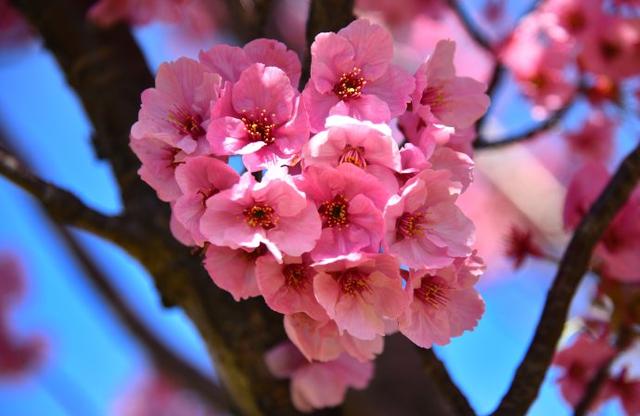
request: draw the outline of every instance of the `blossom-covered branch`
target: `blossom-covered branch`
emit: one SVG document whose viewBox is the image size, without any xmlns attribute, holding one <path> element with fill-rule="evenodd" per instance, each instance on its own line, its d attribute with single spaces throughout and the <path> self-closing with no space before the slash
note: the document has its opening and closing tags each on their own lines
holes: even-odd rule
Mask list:
<svg viewBox="0 0 640 416">
<path fill-rule="evenodd" d="M 564 326 L 564 320 L 559 317 L 566 317 L 571 300 L 583 275 L 587 270 L 592 250 L 615 215 L 624 204 L 638 182 L 640 175 L 640 145 L 626 157 L 605 189 L 578 226 L 564 254 L 554 281 L 546 300 L 542 315 L 529 348 L 515 375 L 509 390 L 502 400 L 494 415 L 524 414 L 535 399 L 550 363 Z"/>
</svg>

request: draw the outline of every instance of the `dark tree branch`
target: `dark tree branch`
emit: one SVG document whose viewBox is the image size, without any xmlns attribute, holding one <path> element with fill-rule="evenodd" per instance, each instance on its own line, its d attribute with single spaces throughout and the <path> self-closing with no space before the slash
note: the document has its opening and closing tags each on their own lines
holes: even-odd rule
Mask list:
<svg viewBox="0 0 640 416">
<path fill-rule="evenodd" d="M 448 5 L 455 13 L 467 32 L 477 45 L 481 47 L 486 51 L 494 55 L 494 48 L 491 42 L 484 33 L 481 32 L 477 26 L 466 13 L 463 7 L 458 0 L 447 0 Z"/>
<path fill-rule="evenodd" d="M 29 193 L 40 202 L 48 213 L 56 222 L 74 226 L 91 232 L 108 239 L 116 239 L 116 230 L 120 228 L 120 217 L 107 217 L 87 206 L 73 194 L 41 179 L 32 173 L 21 164 L 20 160 L 7 150 L 0 146 L 0 174 Z"/>
<path fill-rule="evenodd" d="M 575 232 L 563 256 L 554 281 L 548 293 L 543 311 L 531 344 L 513 379 L 511 386 L 493 415 L 516 415 L 525 414 L 536 397 L 547 370 L 550 364 L 558 341 L 562 332 L 570 303 L 580 281 L 587 270 L 593 249 L 611 221 L 626 201 L 640 179 L 640 144 L 623 161 L 607 186 L 582 220 Z"/>
<path fill-rule="evenodd" d="M 426 372 L 436 385 L 439 392 L 450 409 L 449 414 L 465 416 L 473 416 L 475 413 L 464 394 L 460 391 L 451 378 L 445 366 L 435 354 L 432 349 L 418 349 L 422 358 Z"/>
<path fill-rule="evenodd" d="M 264 37 L 267 22 L 270 16 L 273 0 L 225 0 L 225 4 L 231 18 L 228 27 L 241 42 L 245 43 L 257 38 Z"/>
<path fill-rule="evenodd" d="M 303 89 L 310 77 L 311 54 L 310 47 L 317 35 L 323 32 L 336 32 L 351 23 L 355 18 L 353 12 L 354 4 L 354 0 L 311 0 L 310 4 L 306 30 L 306 54 L 303 59 L 302 74 L 300 82 L 300 89 Z"/>
<path fill-rule="evenodd" d="M 205 376 L 199 371 L 172 351 L 150 331 L 133 310 L 127 305 L 109 279 L 98 266 L 70 230 L 63 226 L 55 224 L 59 232 L 75 259 L 84 270 L 86 276 L 99 294 L 113 311 L 131 334 L 138 340 L 148 353 L 156 368 L 180 384 L 198 393 L 201 398 L 218 410 L 224 410 L 228 408 L 228 400 L 225 392 L 209 378 Z"/>
<path fill-rule="evenodd" d="M 547 133 L 558 125 L 564 118 L 568 111 L 572 108 L 578 94 L 576 92 L 565 105 L 551 114 L 542 122 L 535 126 L 534 126 L 523 132 L 493 140 L 489 140 L 480 134 L 473 144 L 474 149 L 479 150 L 492 149 L 523 142 L 534 138 L 541 134 Z"/>
<path fill-rule="evenodd" d="M 129 149 L 129 134 L 132 124 L 136 121 L 140 102 L 140 94 L 144 89 L 153 85 L 153 80 L 142 55 L 125 25 L 119 25 L 106 30 L 93 25 L 84 17 L 93 0 L 11 0 L 14 4 L 30 21 L 40 33 L 46 46 L 54 55 L 71 85 L 77 92 L 94 127 L 94 145 L 99 156 L 109 160 L 120 187 L 126 209 L 144 211 L 155 202 L 155 195 L 137 178 L 138 161 Z"/>
</svg>

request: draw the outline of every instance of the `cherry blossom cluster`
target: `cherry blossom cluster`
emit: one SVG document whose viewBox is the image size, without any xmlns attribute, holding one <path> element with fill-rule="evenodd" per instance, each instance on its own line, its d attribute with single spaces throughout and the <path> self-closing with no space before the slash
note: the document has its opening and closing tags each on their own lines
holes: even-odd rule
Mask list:
<svg viewBox="0 0 640 416">
<path fill-rule="evenodd" d="M 527 15 L 501 48 L 499 58 L 511 71 L 525 94 L 534 102 L 539 112 L 558 109 L 566 103 L 579 88 L 585 89 L 592 103 L 601 104 L 609 100 L 620 101 L 620 83 L 637 75 L 640 70 L 640 62 L 637 58 L 640 48 L 640 23 L 637 17 L 637 2 L 618 2 L 614 4 L 601 0 L 545 0 L 534 12 Z"/>
<path fill-rule="evenodd" d="M 300 357 L 292 358 L 293 345 L 283 345 L 269 354 L 267 361 L 275 376 L 292 378 L 292 401 L 301 411 L 340 404 L 348 387 L 364 388 L 373 374 L 372 360 L 383 350 L 383 335 L 399 331 L 422 348 L 446 344 L 453 338 L 475 327 L 484 310 L 484 303 L 474 287 L 485 266 L 473 250 L 474 226 L 455 203 L 472 179 L 472 161 L 469 154 L 473 123 L 485 113 L 489 103 L 484 84 L 456 74 L 453 62 L 455 43 L 443 40 L 413 76 L 392 63 L 393 41 L 387 29 L 360 18 L 337 33 L 319 33 L 311 47 L 310 79 L 300 93 L 301 65 L 296 55 L 276 40 L 258 39 L 241 48 L 221 44 L 201 53 L 198 60 L 183 58 L 160 66 L 154 87 L 143 92 L 139 118 L 131 130 L 131 146 L 143 164 L 138 173 L 172 208 L 172 233 L 185 245 L 201 247 L 205 255 L 204 264 L 214 282 L 238 300 L 260 295 L 271 309 L 284 315 L 284 328 Z M 240 174 L 229 165 L 241 161 L 244 172 Z M 333 380 L 331 389 L 326 388 L 326 379 Z"/>
</svg>

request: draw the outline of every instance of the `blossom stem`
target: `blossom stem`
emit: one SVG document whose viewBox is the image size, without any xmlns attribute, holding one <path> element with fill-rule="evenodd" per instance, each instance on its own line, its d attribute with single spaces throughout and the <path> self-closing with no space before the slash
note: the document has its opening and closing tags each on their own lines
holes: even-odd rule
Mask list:
<svg viewBox="0 0 640 416">
<path fill-rule="evenodd" d="M 525 414 L 537 395 L 547 370 L 551 363 L 556 346 L 561 335 L 571 301 L 583 276 L 588 269 L 592 251 L 600 238 L 616 214 L 625 203 L 640 179 L 640 144 L 624 160 L 609 183 L 585 216 L 576 230 L 564 254 L 552 286 L 549 291 L 542 314 L 531 344 L 512 381 L 510 388 L 493 414 L 502 415 Z"/>
</svg>

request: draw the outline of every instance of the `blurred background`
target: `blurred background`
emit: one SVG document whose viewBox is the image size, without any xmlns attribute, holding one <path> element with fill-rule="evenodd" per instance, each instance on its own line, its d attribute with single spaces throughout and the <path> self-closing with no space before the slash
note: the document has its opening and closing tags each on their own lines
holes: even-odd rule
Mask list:
<svg viewBox="0 0 640 416">
<path fill-rule="evenodd" d="M 138 340 L 125 328 L 110 306 L 85 276 L 86 271 L 74 256 L 59 229 L 44 216 L 37 203 L 17 187 L 0 177 L 0 255 L 11 256 L 20 263 L 25 289 L 3 312 L 13 338 L 26 342 L 37 340 L 38 346 L 22 372 L 0 376 L 0 415 L 81 415 L 130 414 L 143 398 L 151 399 L 172 391 L 171 383 L 159 375 Z M 512 259 L 505 255 L 507 236 L 514 225 L 525 224 L 559 253 L 567 238 L 562 229 L 561 215 L 566 183 L 577 166 L 566 140 L 554 131 L 526 144 L 478 152 L 476 180 L 461 203 L 478 228 L 478 247 L 489 268 L 479 287 L 486 302 L 487 311 L 476 330 L 453 340 L 450 345 L 435 349 L 480 415 L 493 410 L 505 392 L 528 345 L 557 265 L 550 261 L 530 259 L 515 271 Z M 3 143 L 15 151 L 41 177 L 73 192 L 88 205 L 109 215 L 121 209 L 117 186 L 109 167 L 97 158 L 92 146 L 90 125 L 76 96 L 67 84 L 55 60 L 38 38 L 28 32 L 0 45 L 0 129 Z M 120 249 L 87 233 L 72 231 L 133 312 L 174 352 L 213 378 L 215 373 L 203 343 L 192 324 L 179 309 L 164 309 L 152 281 L 143 268 Z M 395 60 L 412 72 L 426 58 L 439 38 L 448 37 L 458 41 L 457 73 L 487 80 L 493 66 L 486 54 L 473 43 L 453 13 L 445 8 L 435 14 L 431 9 L 419 12 L 408 24 L 393 28 L 397 40 Z M 174 22 L 154 22 L 134 27 L 135 35 L 153 71 L 161 62 L 182 56 L 197 57 L 197 52 L 220 42 L 237 43 L 232 34 L 212 26 L 206 32 L 192 33 Z M 523 131 L 538 121 L 529 101 L 523 97 L 511 78 L 500 85 L 486 125 L 488 137 Z M 486 35 L 496 40 L 508 32 L 531 6 L 529 1 L 470 0 L 462 2 L 469 16 Z M 554 382 L 558 373 L 551 369 L 530 415 L 571 414 Z M 614 167 L 636 142 L 640 128 L 636 117 L 621 117 L 615 131 L 615 151 L 608 162 Z M 282 19 L 291 19 L 291 44 L 301 45 L 306 1 L 282 1 Z M 568 129 L 580 128 L 589 110 L 588 102 L 578 99 L 561 124 Z M 572 314 L 584 313 L 594 282 L 586 278 L 573 305 Z M 361 1 L 363 13 L 381 19 L 386 11 L 373 7 L 386 2 Z M 600 410 L 603 415 L 620 414 L 615 400 Z M 204 414 L 205 410 L 194 404 L 186 414 Z M 498 18 L 494 16 L 496 4 L 500 5 Z"/>
</svg>

